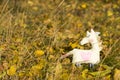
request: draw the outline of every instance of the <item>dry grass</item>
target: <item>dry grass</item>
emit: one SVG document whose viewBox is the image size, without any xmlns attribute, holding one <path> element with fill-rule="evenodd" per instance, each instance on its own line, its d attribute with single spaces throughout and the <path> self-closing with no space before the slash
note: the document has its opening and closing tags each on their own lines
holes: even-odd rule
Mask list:
<svg viewBox="0 0 120 80">
<path fill-rule="evenodd" d="M 111 0 L 96 1 L 66 0 L 47 0 L 49 1 L 41 0 L 27 0 L 23 1 L 23 0 L 18 1 L 14 0 L 1 0 L 0 5 L 0 62 L 0 79 L 3 80 L 60 80 L 80 80 L 78 79 L 87 80 L 85 79 L 92 80 L 102 80 L 119 79 L 119 76 L 116 74 L 120 74 L 120 52 L 119 48 L 120 44 L 120 37 L 119 39 L 120 31 L 120 11 L 119 13 L 120 7 L 120 1 L 118 0 L 115 1 Z M 77 67 L 71 63 L 71 56 L 61 61 L 58 60 L 62 54 L 66 53 L 74 48 L 88 49 L 92 47 L 88 44 L 84 46 L 79 45 L 79 42 L 90 28 L 94 28 L 96 32 L 97 31 L 101 31 L 101 38 L 103 42 L 103 49 L 101 52 L 101 63 L 95 66 L 95 70 L 89 70 L 87 64 L 85 64 L 81 67 Z M 38 50 L 37 54 L 34 52 Z"/>
</svg>

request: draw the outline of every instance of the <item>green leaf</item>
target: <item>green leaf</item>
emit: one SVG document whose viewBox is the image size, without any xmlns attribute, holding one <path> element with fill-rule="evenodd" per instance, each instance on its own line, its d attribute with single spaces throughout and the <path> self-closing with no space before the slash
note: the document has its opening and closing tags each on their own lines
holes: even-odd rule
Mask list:
<svg viewBox="0 0 120 80">
<path fill-rule="evenodd" d="M 0 79 L 6 75 L 6 74 L 5 70 L 4 72 L 0 74 Z"/>
<path fill-rule="evenodd" d="M 109 70 L 100 71 L 92 72 L 88 73 L 91 74 L 93 76 L 97 76 L 102 77 L 110 73 L 111 73 L 111 69 L 107 69 Z"/>
</svg>

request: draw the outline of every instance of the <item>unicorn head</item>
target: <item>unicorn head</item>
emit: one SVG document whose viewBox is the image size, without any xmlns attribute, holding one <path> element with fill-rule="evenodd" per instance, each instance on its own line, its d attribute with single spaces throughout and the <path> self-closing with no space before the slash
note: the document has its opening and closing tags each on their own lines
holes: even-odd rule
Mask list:
<svg viewBox="0 0 120 80">
<path fill-rule="evenodd" d="M 87 33 L 86 37 L 85 37 L 81 40 L 80 44 L 83 45 L 87 43 L 97 43 L 98 41 L 98 39 L 100 32 L 94 32 L 94 30 L 92 28 L 90 33 L 88 30 Z"/>
</svg>

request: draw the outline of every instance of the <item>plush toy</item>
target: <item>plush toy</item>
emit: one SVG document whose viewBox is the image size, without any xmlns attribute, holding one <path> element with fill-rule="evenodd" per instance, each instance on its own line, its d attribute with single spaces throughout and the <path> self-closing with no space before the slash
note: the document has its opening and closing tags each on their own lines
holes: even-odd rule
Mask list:
<svg viewBox="0 0 120 80">
<path fill-rule="evenodd" d="M 99 37 L 100 32 L 94 32 L 94 31 L 92 28 L 90 33 L 88 30 L 87 33 L 86 37 L 81 40 L 80 44 L 83 45 L 87 43 L 91 43 L 92 47 L 92 48 L 88 50 L 74 49 L 73 50 L 69 52 L 64 55 L 63 55 L 59 58 L 62 59 L 68 57 L 66 56 L 73 55 L 73 57 L 72 64 L 73 62 L 76 66 L 80 66 L 82 62 L 83 63 L 90 63 L 90 66 L 96 64 L 98 64 L 100 61 L 100 52 L 102 49 L 101 45 L 100 36 Z"/>
</svg>

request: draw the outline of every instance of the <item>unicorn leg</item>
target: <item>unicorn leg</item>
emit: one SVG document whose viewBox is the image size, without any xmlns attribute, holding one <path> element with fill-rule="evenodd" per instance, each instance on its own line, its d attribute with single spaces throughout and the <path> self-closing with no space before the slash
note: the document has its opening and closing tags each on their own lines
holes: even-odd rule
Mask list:
<svg viewBox="0 0 120 80">
<path fill-rule="evenodd" d="M 81 66 L 81 63 L 75 63 L 76 66 L 79 67 Z"/>
<path fill-rule="evenodd" d="M 94 68 L 94 64 L 90 63 L 89 66 L 89 68 L 93 70 Z"/>
</svg>

